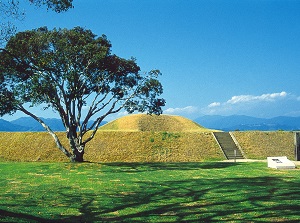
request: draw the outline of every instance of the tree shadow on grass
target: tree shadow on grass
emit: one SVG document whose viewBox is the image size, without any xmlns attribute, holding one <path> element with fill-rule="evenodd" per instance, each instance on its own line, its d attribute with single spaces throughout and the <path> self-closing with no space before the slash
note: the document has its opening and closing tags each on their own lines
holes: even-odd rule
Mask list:
<svg viewBox="0 0 300 223">
<path fill-rule="evenodd" d="M 176 163 L 178 162 L 171 163 L 173 162 L 167 163 L 140 163 L 136 162 L 132 163 L 124 163 L 120 162 L 120 163 L 116 162 L 118 163 L 104 163 L 102 164 L 111 167 L 116 167 L 118 171 L 127 172 L 142 172 L 147 171 L 168 170 L 188 170 L 209 169 L 218 169 L 241 165 L 239 163 L 235 162 L 184 162 Z"/>
<path fill-rule="evenodd" d="M 251 178 L 228 178 L 220 180 L 199 179 L 194 180 L 155 182 L 137 182 L 139 185 L 139 190 L 129 193 L 111 194 L 111 205 L 93 205 L 97 198 L 97 194 L 86 194 L 84 199 L 68 195 L 63 195 L 68 203 L 83 202 L 79 210 L 83 215 L 75 217 L 71 216 L 62 220 L 65 222 L 155 222 L 218 222 L 223 221 L 246 222 L 279 221 L 292 222 L 298 222 L 297 216 L 299 215 L 300 204 L 293 202 L 300 199 L 298 184 L 292 183 L 287 184 L 284 180 L 276 177 L 255 177 Z"/>
<path fill-rule="evenodd" d="M 38 222 L 44 223 L 51 222 L 57 222 L 57 221 L 49 219 L 41 218 L 42 217 L 37 217 L 33 215 L 21 213 L 17 213 L 5 210 L 0 209 L 0 222 Z"/>
<path fill-rule="evenodd" d="M 276 221 L 282 221 L 297 222 L 300 205 L 291 201 L 296 201 L 300 199 L 299 190 L 298 186 L 294 183 L 287 185 L 282 179 L 274 177 L 264 178 L 259 177 L 257 178 L 229 178 L 221 180 L 206 180 L 202 179 L 181 181 L 167 181 L 163 183 L 159 183 L 139 182 L 140 190 L 132 194 L 120 196 L 114 206 L 95 211 L 98 215 L 94 215 L 93 220 L 123 222 L 137 222 L 150 221 L 154 218 L 158 220 L 169 222 L 209 222 L 225 220 L 246 222 L 245 221 L 259 222 L 264 219 Z M 126 213 L 125 210 L 133 210 Z"/>
<path fill-rule="evenodd" d="M 289 222 L 298 222 L 300 204 L 297 202 L 300 198 L 299 180 L 285 178 L 280 176 L 258 177 L 228 177 L 219 178 L 214 177 L 210 178 L 206 177 L 194 179 L 174 180 L 166 178 L 159 181 L 151 181 L 135 179 L 131 183 L 136 185 L 133 189 L 119 181 L 119 189 L 106 191 L 88 190 L 79 187 L 59 186 L 54 192 L 60 200 L 56 205 L 75 208 L 78 212 L 77 216 L 69 214 L 59 215 L 53 215 L 51 220 L 44 217 L 39 217 L 26 213 L 15 213 L 6 209 L 0 211 L 0 217 L 11 217 L 12 222 L 126 222 L 220 222 L 224 221 L 243 222 L 274 222 L 278 221 Z M 223 168 L 239 164 L 232 163 L 198 164 L 200 163 L 181 164 L 156 164 L 113 164 L 117 167 L 143 169 L 145 165 L 153 171 L 168 168 L 172 170 L 219 168 Z M 20 206 L 20 210 L 30 205 L 35 208 L 36 202 L 24 200 Z M 51 202 L 50 200 L 45 199 L 44 203 Z M 49 206 L 49 212 L 55 207 Z M 126 190 L 127 186 L 131 189 Z"/>
</svg>

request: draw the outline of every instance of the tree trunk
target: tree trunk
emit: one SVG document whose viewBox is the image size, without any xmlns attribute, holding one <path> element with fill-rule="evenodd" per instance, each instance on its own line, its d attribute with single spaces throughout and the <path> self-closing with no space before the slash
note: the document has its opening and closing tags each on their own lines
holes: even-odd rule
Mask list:
<svg viewBox="0 0 300 223">
<path fill-rule="evenodd" d="M 73 154 L 71 158 L 71 161 L 74 162 L 82 162 L 84 161 L 83 157 L 84 153 L 84 150 L 81 151 L 81 153 L 78 149 L 74 149 L 76 150 L 73 150 Z"/>
<path fill-rule="evenodd" d="M 69 142 L 72 152 L 72 157 L 70 158 L 72 162 L 83 162 L 84 160 L 83 158 L 85 146 L 84 144 L 80 143 L 80 141 L 73 133 L 73 137 L 72 135 L 71 138 L 69 134 Z"/>
<path fill-rule="evenodd" d="M 72 151 L 72 155 L 70 158 L 71 162 L 83 162 L 84 146 L 85 145 L 81 145 L 79 138 L 78 140 L 77 131 L 76 133 L 77 126 L 71 124 L 67 129 L 67 139 L 68 137 L 70 147 Z"/>
</svg>

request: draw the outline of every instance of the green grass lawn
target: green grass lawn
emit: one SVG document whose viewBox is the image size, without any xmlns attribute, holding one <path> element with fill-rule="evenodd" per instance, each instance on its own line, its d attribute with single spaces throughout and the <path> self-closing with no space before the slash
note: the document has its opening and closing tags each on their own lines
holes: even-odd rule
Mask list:
<svg viewBox="0 0 300 223">
<path fill-rule="evenodd" d="M 90 163 L 77 164 L 69 163 L 44 163 L 0 162 L 0 222 L 7 222 L 223 222 L 298 222 L 300 217 L 300 173 L 299 169 L 289 170 L 278 170 L 267 168 L 267 163 L 228 163 L 214 162 L 192 163 L 110 163 L 106 164 Z"/>
</svg>

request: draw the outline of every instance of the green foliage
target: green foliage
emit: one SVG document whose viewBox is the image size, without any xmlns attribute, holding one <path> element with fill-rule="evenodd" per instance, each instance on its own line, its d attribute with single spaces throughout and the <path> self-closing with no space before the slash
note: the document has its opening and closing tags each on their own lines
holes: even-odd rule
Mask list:
<svg viewBox="0 0 300 223">
<path fill-rule="evenodd" d="M 111 44 L 105 35 L 98 37 L 89 30 L 78 27 L 70 30 L 64 29 L 55 29 L 51 31 L 44 27 L 36 30 L 21 32 L 12 37 L 4 50 L 0 55 L 3 66 L 1 66 L 2 77 L 10 86 L 16 100 L 21 104 L 25 102 L 30 102 L 34 105 L 45 103 L 57 110 L 61 113 L 62 102 L 66 106 L 76 99 L 77 105 L 81 107 L 87 103 L 86 98 L 92 94 L 103 95 L 100 101 L 104 103 L 104 97 L 111 93 L 111 100 L 122 102 L 124 107 L 127 111 L 132 112 L 137 110 L 142 112 L 147 111 L 150 113 L 161 114 L 160 108 L 164 103 L 164 99 L 156 99 L 156 96 L 162 93 L 162 86 L 156 78 L 161 74 L 157 69 L 149 72 L 144 76 L 139 73 L 140 69 L 134 59 L 126 60 L 110 53 Z M 95 109 L 99 107 L 91 106 Z"/>
<path fill-rule="evenodd" d="M 300 179 L 300 172 L 296 170 L 276 170 L 268 168 L 266 163 L 237 163 L 205 162 L 203 163 L 85 163 L 80 164 L 64 163 L 0 163 L 1 174 L 0 179 L 0 222 L 295 222 L 299 221 Z"/>
<path fill-rule="evenodd" d="M 169 140 L 172 141 L 170 140 L 175 139 L 181 136 L 180 135 L 179 133 L 166 132 L 162 132 L 162 140 Z"/>
<path fill-rule="evenodd" d="M 13 23 L 17 21 L 21 21 L 26 17 L 26 13 L 24 9 L 23 10 L 20 4 L 20 1 L 16 0 L 1 0 L 0 3 L 0 47 L 5 44 L 9 39 L 12 36 L 16 33 L 17 27 Z M 66 11 L 72 8 L 73 8 L 73 0 L 29 0 L 24 1 L 28 3 L 33 4 L 38 7 L 45 6 L 49 9 L 59 13 Z"/>
<path fill-rule="evenodd" d="M 47 7 L 47 8 L 59 13 L 65 11 L 70 10 L 68 9 L 73 8 L 73 0 L 29 0 L 29 1 L 37 6 L 46 5 Z"/>
</svg>

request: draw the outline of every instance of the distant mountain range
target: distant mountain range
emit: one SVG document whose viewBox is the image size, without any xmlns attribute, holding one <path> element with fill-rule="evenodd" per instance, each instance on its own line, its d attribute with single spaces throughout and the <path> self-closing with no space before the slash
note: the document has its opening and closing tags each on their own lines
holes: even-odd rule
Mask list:
<svg viewBox="0 0 300 223">
<path fill-rule="evenodd" d="M 0 131 L 11 132 L 36 132 L 45 131 L 45 130 L 41 125 L 41 124 L 32 118 L 30 117 L 23 117 L 12 121 L 8 121 L 1 119 L 0 120 Z M 54 131 L 65 131 L 65 129 L 60 119 L 50 118 L 42 118 L 42 119 L 46 124 L 50 126 L 50 128 Z M 102 122 L 101 125 L 102 125 L 108 122 Z M 93 122 L 91 121 L 88 123 L 90 124 Z"/>
<path fill-rule="evenodd" d="M 207 128 L 216 129 L 226 131 L 230 131 L 241 130 L 239 131 L 253 130 L 268 131 L 283 130 L 287 131 L 300 130 L 300 117 L 291 117 L 281 116 L 268 119 L 266 118 L 258 118 L 247 116 L 240 115 L 224 116 L 213 115 L 211 116 L 203 116 L 195 119 L 194 121 L 199 124 Z"/>
<path fill-rule="evenodd" d="M 238 130 L 243 131 L 250 130 L 271 131 L 282 130 L 289 131 L 300 130 L 300 117 L 288 117 L 282 116 L 268 119 L 266 118 L 257 118 L 249 116 L 238 115 L 226 116 L 222 116 L 214 115 L 212 116 L 205 116 L 199 117 L 193 120 L 194 121 L 202 126 L 207 128 L 220 130 L 227 131 L 233 131 Z M 10 122 L 2 119 L 0 119 L 0 131 L 11 132 L 36 132 L 45 131 L 43 127 L 36 121 L 30 117 L 23 117 L 16 120 Z M 42 118 L 50 127 L 54 131 L 65 131 L 62 123 L 60 119 L 50 118 L 46 119 Z M 102 122 L 101 125 L 108 123 L 106 122 Z"/>
</svg>

